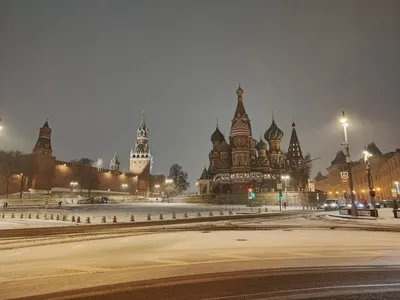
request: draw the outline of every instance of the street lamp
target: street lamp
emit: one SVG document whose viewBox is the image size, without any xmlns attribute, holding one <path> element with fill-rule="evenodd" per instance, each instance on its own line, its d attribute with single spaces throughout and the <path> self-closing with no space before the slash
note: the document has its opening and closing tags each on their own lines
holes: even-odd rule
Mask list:
<svg viewBox="0 0 400 300">
<path fill-rule="evenodd" d="M 281 178 L 284 179 L 285 183 L 285 193 L 286 205 L 288 205 L 289 204 L 288 199 L 287 184 L 287 180 L 291 179 L 290 178 L 290 176 L 288 175 L 282 175 Z"/>
<path fill-rule="evenodd" d="M 393 197 L 393 210 L 397 210 L 398 208 L 398 204 L 397 200 L 399 197 L 400 192 L 399 189 L 399 183 L 400 182 L 396 181 L 394 183 L 396 187 L 396 191 L 397 197 Z"/>
<path fill-rule="evenodd" d="M 344 135 L 345 141 L 341 144 L 345 146 L 346 152 L 346 162 L 348 166 L 348 173 L 349 185 L 350 191 L 353 191 L 353 182 L 351 164 L 350 153 L 348 139 L 347 132 L 348 122 L 344 111 L 342 111 L 342 114 L 341 123 L 343 127 L 344 131 Z M 350 193 L 351 201 L 351 215 L 354 216 L 358 216 L 358 213 L 357 208 L 355 202 L 355 198 L 353 193 Z"/>
<path fill-rule="evenodd" d="M 128 184 L 121 184 L 121 188 L 124 190 L 128 188 Z M 125 195 L 123 195 L 123 200 L 125 203 Z"/>
<path fill-rule="evenodd" d="M 368 152 L 367 148 L 365 146 L 364 155 L 364 159 L 366 166 L 367 177 L 369 190 L 369 193 L 371 201 L 371 205 L 373 206 L 374 214 L 375 217 L 378 217 L 375 202 L 375 191 L 373 187 L 373 181 L 370 169 L 370 166 L 369 159 L 372 155 L 372 154 Z"/>
</svg>

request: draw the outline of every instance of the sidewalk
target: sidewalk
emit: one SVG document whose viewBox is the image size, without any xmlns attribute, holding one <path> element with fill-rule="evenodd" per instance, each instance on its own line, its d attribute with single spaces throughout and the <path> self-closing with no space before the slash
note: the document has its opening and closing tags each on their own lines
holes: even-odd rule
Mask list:
<svg viewBox="0 0 400 300">
<path fill-rule="evenodd" d="M 366 223 L 371 223 L 378 226 L 383 225 L 393 225 L 400 226 L 400 218 L 396 219 L 394 217 L 392 208 L 380 208 L 379 210 L 378 208 L 378 213 L 379 217 L 377 218 L 364 216 L 360 216 L 356 217 L 348 215 L 340 215 L 338 211 L 332 213 L 327 216 L 327 218 L 333 220 L 333 219 L 337 220 L 340 219 L 344 221 L 347 221 L 352 222 L 356 220 L 362 221 Z"/>
</svg>

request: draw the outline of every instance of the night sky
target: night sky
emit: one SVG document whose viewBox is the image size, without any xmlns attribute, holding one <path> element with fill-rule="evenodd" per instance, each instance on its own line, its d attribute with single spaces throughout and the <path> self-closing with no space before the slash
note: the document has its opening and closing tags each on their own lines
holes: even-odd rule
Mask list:
<svg viewBox="0 0 400 300">
<path fill-rule="evenodd" d="M 341 146 L 343 131 L 338 119 L 343 108 L 349 117 L 349 140 L 353 158 L 360 158 L 364 146 L 374 140 L 383 152 L 400 148 L 399 124 L 400 92 L 400 0 L 322 1 L 265 1 L 203 0 L 117 1 L 95 0 L 36 1 L 0 0 L 0 112 L 5 127 L 0 136 L 0 148 L 21 150 L 29 153 L 35 144 L 39 128 L 48 118 L 53 131 L 53 151 L 58 160 L 68 160 L 84 157 L 104 159 L 106 168 L 114 152 L 118 152 L 122 167 L 127 170 L 130 148 L 134 146 L 136 130 L 140 123 L 142 109 L 146 109 L 146 118 L 150 131 L 151 147 L 154 157 L 153 173 L 167 173 L 172 163 L 180 163 L 188 173 L 192 186 L 206 164 L 211 146 L 210 138 L 218 118 L 221 131 L 227 135 L 236 105 L 236 92 L 239 82 L 244 90 L 244 104 L 252 122 L 253 134 L 258 139 L 270 126 L 273 112 L 278 126 L 285 132 L 282 148 L 287 149 L 294 117 L 303 151 L 322 158 L 313 164 L 313 175 L 326 168 Z"/>
</svg>

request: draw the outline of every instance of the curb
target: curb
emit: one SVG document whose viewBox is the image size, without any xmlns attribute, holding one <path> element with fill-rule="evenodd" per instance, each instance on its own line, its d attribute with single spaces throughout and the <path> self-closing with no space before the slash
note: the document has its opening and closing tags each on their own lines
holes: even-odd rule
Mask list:
<svg viewBox="0 0 400 300">
<path fill-rule="evenodd" d="M 370 217 L 357 216 L 353 216 L 337 215 L 329 214 L 330 217 L 340 218 L 344 219 L 348 219 L 363 220 L 378 220 L 378 218 Z"/>
</svg>

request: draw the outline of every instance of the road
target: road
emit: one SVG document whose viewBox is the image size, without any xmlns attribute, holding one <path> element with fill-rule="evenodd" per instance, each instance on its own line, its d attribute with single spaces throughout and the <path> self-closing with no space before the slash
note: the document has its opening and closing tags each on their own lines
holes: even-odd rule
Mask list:
<svg viewBox="0 0 400 300">
<path fill-rule="evenodd" d="M 376 265 L 381 266 L 391 266 L 400 265 L 400 241 L 397 233 L 381 232 L 296 229 L 277 230 L 263 231 L 183 231 L 163 233 L 151 232 L 130 232 L 125 235 L 115 236 L 104 235 L 89 239 L 84 236 L 77 240 L 78 235 L 64 235 L 58 239 L 54 237 L 10 238 L 0 240 L 4 247 L 0 254 L 0 298 L 6 299 L 39 295 L 39 299 L 54 299 L 54 295 L 46 296 L 42 294 L 61 292 L 65 296 L 72 290 L 99 287 L 102 295 L 106 285 L 116 285 L 117 293 L 111 299 L 129 299 L 128 294 L 121 294 L 118 285 L 134 281 L 154 280 L 179 276 L 201 276 L 205 274 L 217 274 L 216 278 L 224 277 L 218 273 L 284 268 L 364 266 Z M 208 299 L 222 295 L 225 290 L 222 286 L 214 285 L 208 290 L 195 279 L 194 287 L 182 291 L 182 298 L 172 290 L 163 292 L 146 299 L 188 299 L 189 291 L 200 294 L 196 299 Z M 307 282 L 314 283 L 317 287 L 323 275 L 302 279 L 302 274 L 282 281 L 286 289 L 297 289 Z M 264 293 L 274 291 L 267 289 L 260 291 L 250 284 L 251 280 L 243 281 L 244 286 L 236 284 L 239 280 L 229 282 L 225 282 L 226 286 L 237 287 L 243 291 L 251 294 L 260 292 Z M 256 275 L 259 279 L 257 286 L 262 285 L 272 288 L 276 285 L 277 279 L 267 280 L 262 276 Z M 399 278 L 400 273 L 390 273 L 385 277 L 376 276 L 374 283 L 380 278 L 387 283 L 397 283 L 385 280 L 392 277 Z M 334 281 L 333 285 L 341 285 L 349 279 L 350 275 L 339 282 Z M 384 291 L 397 286 L 381 286 Z M 361 284 L 351 280 L 348 285 Z M 212 286 L 219 280 L 210 279 Z M 259 299 L 270 299 L 263 294 Z M 321 281 L 322 286 L 327 285 L 328 281 Z M 142 290 L 144 298 L 147 290 Z M 210 295 L 203 294 L 209 290 Z M 369 278 L 366 274 L 360 277 Z M 341 274 L 346 272 L 336 271 Z"/>
<path fill-rule="evenodd" d="M 107 286 L 51 294 L 44 296 L 34 296 L 26 299 L 35 300 L 52 298 L 57 299 L 67 299 L 71 296 L 75 299 L 112 300 L 127 300 L 131 299 L 140 300 L 188 299 L 219 300 L 263 300 L 323 299 L 338 300 L 367 300 L 378 299 L 395 300 L 399 299 L 400 289 L 400 267 L 386 267 L 368 266 L 366 267 L 334 267 L 312 268 L 275 269 L 233 272 L 188 276 L 137 282 L 131 282 Z"/>
</svg>

